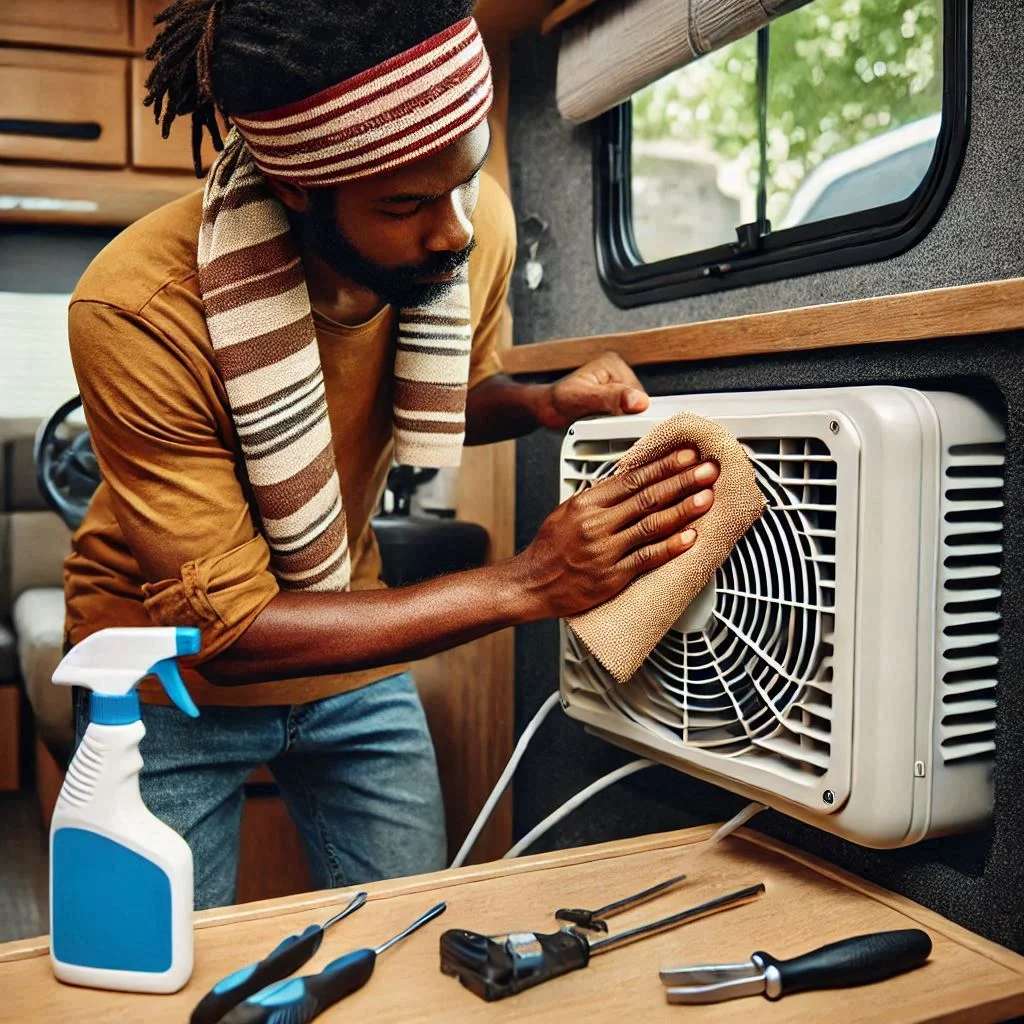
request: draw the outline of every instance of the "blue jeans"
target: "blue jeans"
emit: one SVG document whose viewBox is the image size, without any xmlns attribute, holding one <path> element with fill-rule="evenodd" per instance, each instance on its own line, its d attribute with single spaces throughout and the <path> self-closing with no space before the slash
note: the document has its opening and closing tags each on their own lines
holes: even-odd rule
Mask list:
<svg viewBox="0 0 1024 1024">
<path fill-rule="evenodd" d="M 239 708 L 205 707 L 197 719 L 189 719 L 174 707 L 141 705 L 146 734 L 140 746 L 145 765 L 140 776 L 141 795 L 150 810 L 187 840 L 194 856 L 196 910 L 235 902 L 240 829 L 246 777 L 260 764 L 267 763 L 301 835 L 315 888 L 340 888 L 375 880 L 437 870 L 446 866 L 446 845 L 443 809 L 434 751 L 412 675 L 403 673 L 346 693 L 304 705 Z M 76 706 L 76 746 L 88 723 L 87 694 L 80 694 Z"/>
</svg>

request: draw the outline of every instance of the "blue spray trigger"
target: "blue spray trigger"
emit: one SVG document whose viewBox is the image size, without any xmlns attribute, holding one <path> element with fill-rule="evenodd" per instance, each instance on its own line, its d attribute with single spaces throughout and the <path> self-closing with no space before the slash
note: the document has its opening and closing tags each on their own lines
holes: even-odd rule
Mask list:
<svg viewBox="0 0 1024 1024">
<path fill-rule="evenodd" d="M 167 658 L 159 661 L 150 667 L 150 672 L 158 677 L 165 691 L 174 704 L 184 713 L 190 717 L 195 718 L 199 716 L 199 712 L 182 680 L 175 658 Z"/>
<path fill-rule="evenodd" d="M 193 655 L 199 653 L 201 642 L 201 634 L 199 629 L 194 627 L 176 627 L 175 631 L 176 635 L 176 656 Z"/>
</svg>

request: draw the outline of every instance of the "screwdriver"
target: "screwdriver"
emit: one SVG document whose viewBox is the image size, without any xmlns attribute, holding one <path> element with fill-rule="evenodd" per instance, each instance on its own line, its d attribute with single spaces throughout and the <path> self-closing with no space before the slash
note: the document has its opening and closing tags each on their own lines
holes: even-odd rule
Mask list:
<svg viewBox="0 0 1024 1024">
<path fill-rule="evenodd" d="M 319 949 L 326 929 L 359 910 L 367 900 L 367 892 L 358 892 L 346 907 L 323 924 L 310 925 L 301 933 L 288 936 L 263 959 L 243 967 L 219 981 L 196 1006 L 190 1018 L 190 1024 L 217 1024 L 226 1013 L 247 997 L 259 991 L 273 982 L 285 978 L 311 959 Z"/>
<path fill-rule="evenodd" d="M 401 932 L 374 949 L 362 948 L 338 958 L 330 963 L 318 974 L 279 981 L 263 989 L 236 1006 L 220 1020 L 220 1024 L 306 1024 L 332 1005 L 364 986 L 373 974 L 377 957 L 397 943 L 445 911 L 447 904 L 441 901 Z"/>
<path fill-rule="evenodd" d="M 486 1001 L 499 1000 L 587 966 L 591 957 L 629 943 L 712 914 L 753 902 L 765 893 L 765 885 L 760 883 L 714 899 L 672 915 L 594 942 L 570 926 L 552 934 L 525 932 L 490 936 L 459 929 L 448 930 L 441 936 L 441 972 L 458 978 L 462 985 Z"/>
</svg>

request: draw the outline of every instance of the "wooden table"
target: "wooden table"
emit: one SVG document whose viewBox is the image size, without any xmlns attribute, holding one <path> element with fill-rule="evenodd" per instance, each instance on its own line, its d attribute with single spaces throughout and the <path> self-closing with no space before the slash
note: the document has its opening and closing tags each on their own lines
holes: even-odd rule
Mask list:
<svg viewBox="0 0 1024 1024">
<path fill-rule="evenodd" d="M 1024 1013 L 1024 958 L 985 940 L 918 905 L 757 834 L 743 830 L 706 853 L 699 844 L 712 830 L 701 828 L 371 885 L 369 905 L 328 934 L 309 971 L 358 946 L 378 944 L 440 899 L 448 902 L 447 914 L 384 956 L 368 986 L 317 1019 L 322 1021 L 399 1022 L 616 1021 L 689 1021 L 698 1024 L 731 1021 L 786 1022 L 997 1022 Z M 138 996 L 62 986 L 51 975 L 46 939 L 0 944 L 0 1020 L 24 1022 L 184 1022 L 200 996 L 220 977 L 269 951 L 282 937 L 326 918 L 349 893 L 321 892 L 197 914 L 196 970 L 187 988 L 172 996 Z M 563 906 L 597 906 L 683 871 L 693 880 L 675 892 L 615 919 L 616 929 L 643 922 L 762 880 L 768 891 L 759 901 L 606 954 L 586 969 L 499 1003 L 486 1004 L 438 971 L 438 937 L 444 928 L 459 927 L 494 933 L 517 929 L 554 930 L 553 910 Z M 758 997 L 701 1007 L 667 1006 L 657 974 L 659 966 L 744 960 L 758 947 L 784 958 L 857 933 L 916 926 L 928 931 L 935 945 L 929 963 L 919 970 L 876 985 L 842 991 L 798 994 L 774 1003 Z"/>
</svg>

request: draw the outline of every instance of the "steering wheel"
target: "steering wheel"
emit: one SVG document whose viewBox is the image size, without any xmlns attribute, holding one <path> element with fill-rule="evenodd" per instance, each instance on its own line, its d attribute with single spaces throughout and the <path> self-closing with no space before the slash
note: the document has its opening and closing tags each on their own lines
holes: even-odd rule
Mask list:
<svg viewBox="0 0 1024 1024">
<path fill-rule="evenodd" d="M 81 524 L 93 495 L 101 480 L 101 475 L 87 429 L 76 430 L 69 438 L 70 430 L 65 425 L 65 421 L 81 404 L 81 397 L 77 395 L 61 405 L 37 430 L 34 445 L 34 458 L 39 489 L 46 502 L 61 518 L 70 529 L 74 530 Z"/>
</svg>

